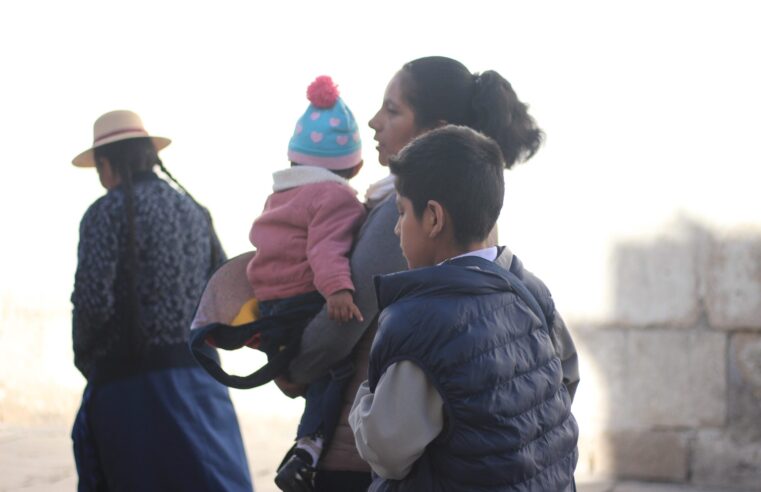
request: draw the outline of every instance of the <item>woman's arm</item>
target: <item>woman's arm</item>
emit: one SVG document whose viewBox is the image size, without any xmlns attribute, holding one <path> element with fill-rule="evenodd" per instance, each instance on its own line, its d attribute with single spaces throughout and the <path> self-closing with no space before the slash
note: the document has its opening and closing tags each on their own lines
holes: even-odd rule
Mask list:
<svg viewBox="0 0 761 492">
<path fill-rule="evenodd" d="M 365 331 L 375 320 L 378 309 L 373 280 L 375 275 L 405 270 L 407 266 L 394 230 L 398 215 L 393 195 L 372 209 L 359 232 L 351 257 L 351 270 L 354 287 L 354 301 L 364 318 L 361 322 L 355 320 L 345 323 L 330 321 L 324 308 L 304 330 L 300 354 L 290 363 L 290 379 L 297 383 L 309 383 L 322 376 L 334 365 L 348 356 Z"/>
<path fill-rule="evenodd" d="M 553 319 L 551 338 L 554 347 L 560 359 L 563 370 L 563 381 L 573 402 L 576 390 L 580 380 L 578 358 L 574 342 L 566 325 L 559 312 L 555 308 Z"/>
<path fill-rule="evenodd" d="M 227 256 L 216 232 L 211 215 L 208 209 L 202 206 L 202 209 L 207 218 L 210 236 L 210 269 L 208 273 L 209 277 L 223 264 L 227 261 Z"/>
<path fill-rule="evenodd" d="M 74 290 L 71 297 L 73 307 L 72 330 L 75 365 L 86 378 L 90 374 L 93 352 L 96 348 L 104 324 L 114 315 L 114 284 L 116 276 L 118 252 L 118 235 L 115 229 L 116 225 L 109 218 L 100 201 L 95 203 L 87 212 L 81 221 L 78 251 L 78 262 L 75 278 Z"/>
</svg>

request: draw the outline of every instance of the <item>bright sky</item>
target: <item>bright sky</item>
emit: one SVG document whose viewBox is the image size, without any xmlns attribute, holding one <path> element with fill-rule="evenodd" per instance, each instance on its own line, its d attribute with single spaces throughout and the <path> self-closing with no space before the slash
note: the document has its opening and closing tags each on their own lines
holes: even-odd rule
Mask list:
<svg viewBox="0 0 761 492">
<path fill-rule="evenodd" d="M 599 309 L 600 295 L 576 296 L 581 274 L 602 289 L 606 256 L 617 240 L 667 228 L 677 216 L 723 225 L 759 224 L 761 76 L 757 59 L 761 38 L 757 3 L 748 1 L 530 2 L 494 1 L 304 2 L 34 1 L 0 3 L 0 134 L 4 145 L 0 203 L 5 233 L 0 260 L 2 302 L 67 311 L 75 264 L 78 222 L 89 204 L 102 194 L 94 171 L 73 168 L 69 161 L 92 143 L 92 121 L 112 108 L 137 110 L 151 133 L 174 139 L 162 156 L 166 165 L 197 198 L 211 209 L 224 246 L 230 256 L 248 250 L 247 232 L 269 190 L 271 173 L 287 164 L 284 151 L 296 120 L 306 107 L 305 88 L 316 75 L 329 74 L 339 83 L 343 97 L 363 126 L 365 167 L 354 183 L 362 194 L 367 184 L 383 176 L 370 129 L 364 125 L 379 107 L 386 83 L 405 61 L 436 53 L 459 59 L 475 72 L 494 68 L 509 80 L 547 134 L 546 144 L 531 162 L 508 174 L 508 195 L 499 231 L 502 238 L 554 287 L 556 300 L 580 317 Z"/>
</svg>

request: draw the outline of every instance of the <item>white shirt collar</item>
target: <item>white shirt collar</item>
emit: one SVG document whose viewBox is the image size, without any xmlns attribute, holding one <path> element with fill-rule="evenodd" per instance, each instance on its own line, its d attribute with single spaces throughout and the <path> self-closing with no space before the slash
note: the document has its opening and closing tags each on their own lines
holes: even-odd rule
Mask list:
<svg viewBox="0 0 761 492">
<path fill-rule="evenodd" d="M 498 250 L 497 246 L 493 246 L 485 248 L 468 252 L 448 259 L 447 261 L 468 256 L 477 256 L 492 262 L 496 260 L 498 254 Z"/>
</svg>

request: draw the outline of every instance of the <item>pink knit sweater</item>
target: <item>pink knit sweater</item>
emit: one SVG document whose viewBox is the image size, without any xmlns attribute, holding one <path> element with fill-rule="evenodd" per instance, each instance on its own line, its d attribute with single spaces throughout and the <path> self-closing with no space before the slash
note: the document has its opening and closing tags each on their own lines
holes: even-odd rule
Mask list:
<svg viewBox="0 0 761 492">
<path fill-rule="evenodd" d="M 332 180 L 305 184 L 275 192 L 267 198 L 263 213 L 254 221 L 249 238 L 258 251 L 247 267 L 247 275 L 258 300 L 280 299 L 316 290 L 325 297 L 343 289 L 354 290 L 351 278 L 348 256 L 355 236 L 365 217 L 365 207 L 357 200 L 355 191 L 346 184 Z"/>
</svg>

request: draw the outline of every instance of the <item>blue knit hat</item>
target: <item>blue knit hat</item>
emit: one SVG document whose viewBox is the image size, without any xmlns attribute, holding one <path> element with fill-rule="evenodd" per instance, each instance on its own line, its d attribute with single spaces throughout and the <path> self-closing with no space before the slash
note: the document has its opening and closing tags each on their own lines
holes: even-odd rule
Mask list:
<svg viewBox="0 0 761 492">
<path fill-rule="evenodd" d="M 334 170 L 350 169 L 361 162 L 361 144 L 357 125 L 352 113 L 340 97 L 337 87 L 329 76 L 318 76 L 307 89 L 307 97 L 311 104 L 298 121 L 294 133 L 289 142 L 288 157 L 291 162 Z"/>
</svg>

